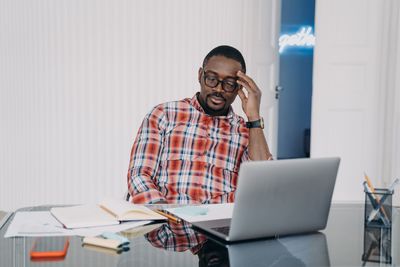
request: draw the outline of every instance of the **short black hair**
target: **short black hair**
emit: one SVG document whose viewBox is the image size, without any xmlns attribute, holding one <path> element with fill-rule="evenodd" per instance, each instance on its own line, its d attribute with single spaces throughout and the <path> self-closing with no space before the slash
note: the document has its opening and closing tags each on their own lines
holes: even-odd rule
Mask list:
<svg viewBox="0 0 400 267">
<path fill-rule="evenodd" d="M 208 53 L 204 59 L 203 64 L 203 68 L 204 68 L 210 58 L 214 56 L 224 56 L 224 57 L 232 59 L 240 63 L 242 67 L 242 70 L 245 74 L 246 70 L 246 66 L 245 61 L 240 51 L 233 47 L 226 45 L 222 45 L 213 49 Z"/>
</svg>

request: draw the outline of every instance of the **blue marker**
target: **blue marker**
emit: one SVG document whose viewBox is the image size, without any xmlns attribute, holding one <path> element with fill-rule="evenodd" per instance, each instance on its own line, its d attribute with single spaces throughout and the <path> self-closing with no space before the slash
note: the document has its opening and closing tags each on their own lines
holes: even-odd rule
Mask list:
<svg viewBox="0 0 400 267">
<path fill-rule="evenodd" d="M 128 246 L 130 243 L 129 239 L 126 239 L 128 238 L 122 236 L 115 233 L 109 232 L 104 232 L 102 235 L 103 238 L 107 239 L 111 239 L 119 241 L 121 244 L 121 246 Z"/>
</svg>

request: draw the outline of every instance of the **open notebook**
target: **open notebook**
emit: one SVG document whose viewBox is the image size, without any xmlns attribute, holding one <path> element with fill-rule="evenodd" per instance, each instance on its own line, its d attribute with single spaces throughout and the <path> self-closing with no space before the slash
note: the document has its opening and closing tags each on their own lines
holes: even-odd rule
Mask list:
<svg viewBox="0 0 400 267">
<path fill-rule="evenodd" d="M 50 210 L 51 214 L 67 228 L 74 228 L 93 227 L 119 224 L 120 222 L 127 221 L 152 220 L 166 220 L 165 217 L 157 213 L 142 205 L 137 205 L 121 200 L 108 199 L 98 204 L 92 204 L 67 207 L 55 207 Z"/>
</svg>

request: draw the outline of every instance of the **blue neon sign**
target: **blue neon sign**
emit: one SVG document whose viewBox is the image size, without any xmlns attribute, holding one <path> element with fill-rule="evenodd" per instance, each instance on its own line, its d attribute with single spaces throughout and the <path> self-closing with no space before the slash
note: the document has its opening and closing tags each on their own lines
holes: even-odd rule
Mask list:
<svg viewBox="0 0 400 267">
<path fill-rule="evenodd" d="M 279 39 L 279 53 L 283 53 L 287 48 L 296 47 L 302 49 L 309 49 L 314 47 L 315 43 L 315 37 L 313 33 L 313 30 L 311 26 L 302 26 L 297 32 L 290 34 L 282 34 Z"/>
</svg>

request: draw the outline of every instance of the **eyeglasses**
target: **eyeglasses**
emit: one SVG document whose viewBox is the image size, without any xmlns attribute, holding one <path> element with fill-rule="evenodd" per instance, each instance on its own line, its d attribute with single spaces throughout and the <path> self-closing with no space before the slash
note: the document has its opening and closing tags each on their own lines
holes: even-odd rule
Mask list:
<svg viewBox="0 0 400 267">
<path fill-rule="evenodd" d="M 205 71 L 203 71 L 203 75 L 205 84 L 209 87 L 214 88 L 218 86 L 220 82 L 222 84 L 222 88 L 225 92 L 229 93 L 233 93 L 237 88 L 238 90 L 239 85 L 236 81 L 232 79 L 230 80 L 224 79 L 226 80 L 220 80 L 214 75 L 210 75 L 205 73 Z"/>
</svg>

